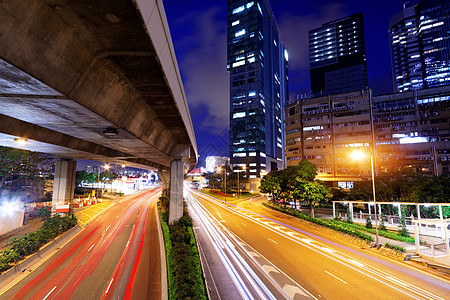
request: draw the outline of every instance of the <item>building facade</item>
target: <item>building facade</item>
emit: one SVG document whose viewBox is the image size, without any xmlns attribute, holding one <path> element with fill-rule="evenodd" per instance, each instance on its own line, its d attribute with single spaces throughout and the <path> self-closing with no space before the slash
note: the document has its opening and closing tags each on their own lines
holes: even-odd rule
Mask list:
<svg viewBox="0 0 450 300">
<path fill-rule="evenodd" d="M 450 85 L 450 2 L 447 0 L 420 0 L 417 5 L 407 7 L 391 19 L 389 26 L 389 32 L 394 90 L 396 92 L 403 92 L 407 91 L 446 85 Z"/>
<path fill-rule="evenodd" d="M 284 106 L 288 96 L 287 53 L 280 38 L 279 31 L 269 4 L 267 0 L 244 1 L 240 0 L 228 0 L 227 17 L 227 66 L 230 76 L 230 154 L 231 164 L 235 172 L 244 172 L 250 178 L 258 178 L 270 170 L 283 168 L 284 156 Z"/>
<path fill-rule="evenodd" d="M 361 12 L 347 17 L 323 24 L 322 27 L 309 31 L 310 78 L 311 80 L 311 93 L 312 97 L 348 92 L 357 90 L 368 89 L 368 83 L 364 32 L 363 16 Z"/>
<path fill-rule="evenodd" d="M 377 96 L 373 96 L 371 90 L 366 90 L 306 99 L 286 106 L 286 154 L 288 166 L 296 165 L 302 159 L 309 159 L 318 169 L 318 178 L 344 188 L 351 188 L 354 181 L 371 177 L 370 160 L 357 161 L 352 158 L 351 152 L 357 150 L 374 153 L 376 172 L 389 172 L 405 168 L 410 168 L 430 174 L 438 175 L 450 173 L 450 86 L 441 87 Z"/>
</svg>

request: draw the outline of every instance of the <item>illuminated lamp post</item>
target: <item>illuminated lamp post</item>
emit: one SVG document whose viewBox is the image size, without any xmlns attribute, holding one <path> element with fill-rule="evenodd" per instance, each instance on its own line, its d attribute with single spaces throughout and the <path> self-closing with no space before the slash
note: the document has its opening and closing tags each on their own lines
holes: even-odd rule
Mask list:
<svg viewBox="0 0 450 300">
<path fill-rule="evenodd" d="M 370 154 L 370 164 L 371 168 L 372 186 L 373 197 L 374 211 L 375 217 L 376 237 L 376 246 L 378 250 L 380 246 L 379 241 L 378 222 L 376 204 L 375 182 L 374 167 L 374 159 L 373 154 Z M 361 160 L 365 158 L 367 154 L 361 151 L 355 151 L 353 152 L 352 153 L 352 157 L 356 160 Z"/>
</svg>

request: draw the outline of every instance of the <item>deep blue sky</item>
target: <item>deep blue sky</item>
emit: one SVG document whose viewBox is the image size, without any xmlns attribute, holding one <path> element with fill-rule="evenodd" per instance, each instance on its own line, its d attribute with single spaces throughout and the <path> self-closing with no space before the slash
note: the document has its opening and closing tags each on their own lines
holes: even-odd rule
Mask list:
<svg viewBox="0 0 450 300">
<path fill-rule="evenodd" d="M 228 156 L 229 98 L 229 82 L 226 67 L 226 1 L 208 0 L 170 0 L 163 1 L 189 105 L 200 154 Z M 289 81 L 290 97 L 295 98 L 296 93 L 309 90 L 309 76 L 308 31 L 321 26 L 324 23 L 356 13 L 363 12 L 365 27 L 366 51 L 369 79 L 369 84 L 376 94 L 392 93 L 392 81 L 388 31 L 389 19 L 402 10 L 404 1 L 398 0 L 345 0 L 341 1 L 323 0 L 271 0 L 271 5 L 289 56 Z M 418 1 L 409 1 L 408 6 Z"/>
</svg>

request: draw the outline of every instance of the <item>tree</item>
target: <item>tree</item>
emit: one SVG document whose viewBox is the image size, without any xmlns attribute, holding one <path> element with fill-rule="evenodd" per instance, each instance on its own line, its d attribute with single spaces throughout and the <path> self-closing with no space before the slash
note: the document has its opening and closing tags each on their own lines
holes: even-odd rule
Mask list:
<svg viewBox="0 0 450 300">
<path fill-rule="evenodd" d="M 299 177 L 296 180 L 297 183 L 293 192 L 294 199 L 299 199 L 305 201 L 309 203 L 311 208 L 311 217 L 314 218 L 314 209 L 317 204 L 321 202 L 327 202 L 330 198 L 330 193 L 328 188 L 319 181 L 309 181 Z"/>
<path fill-rule="evenodd" d="M 52 164 L 52 160 L 51 156 L 46 154 L 35 152 L 0 146 L 0 189 L 4 186 L 5 182 L 14 175 L 25 178 L 34 178 L 42 171 L 50 169 L 50 165 Z"/>
<path fill-rule="evenodd" d="M 259 188 L 262 193 L 269 193 L 273 195 L 274 191 L 280 191 L 280 179 L 278 176 L 278 171 L 275 170 L 268 173 L 268 174 L 264 176 L 260 183 L 260 187 Z"/>
<path fill-rule="evenodd" d="M 80 185 L 83 183 L 92 183 L 96 182 L 97 177 L 95 173 L 87 173 L 89 172 L 82 170 L 84 171 L 77 171 L 76 174 L 75 179 L 75 183 L 76 185 Z"/>
</svg>

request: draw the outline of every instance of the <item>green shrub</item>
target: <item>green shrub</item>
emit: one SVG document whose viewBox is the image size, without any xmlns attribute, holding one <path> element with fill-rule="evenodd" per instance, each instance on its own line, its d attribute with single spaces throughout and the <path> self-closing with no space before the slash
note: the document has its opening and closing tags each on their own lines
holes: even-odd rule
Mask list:
<svg viewBox="0 0 450 300">
<path fill-rule="evenodd" d="M 62 217 L 57 214 L 46 221 L 38 231 L 32 232 L 19 237 L 12 237 L 7 244 L 8 248 L 0 252 L 0 272 L 4 271 L 10 268 L 12 264 L 20 260 L 26 256 L 38 251 L 40 247 L 41 247 L 61 233 L 66 231 L 76 225 L 77 221 L 75 217 Z"/>
<path fill-rule="evenodd" d="M 372 223 L 370 217 L 366 217 L 366 225 L 365 225 L 367 229 L 372 229 Z"/>
<path fill-rule="evenodd" d="M 374 241 L 373 237 L 361 231 L 351 227 L 352 224 L 340 221 L 331 221 L 323 219 L 317 218 L 313 218 L 310 216 L 290 208 L 283 208 L 278 205 L 263 203 L 265 206 L 278 211 L 292 215 L 297 217 L 320 225 L 326 227 L 348 234 L 368 241 Z"/>
<path fill-rule="evenodd" d="M 49 220 L 51 217 L 51 209 L 52 208 L 43 206 L 38 211 L 38 217 L 39 217 L 44 221 Z"/>
<path fill-rule="evenodd" d="M 192 221 L 185 209 L 183 217 L 172 225 L 168 225 L 163 218 L 163 213 L 160 214 L 166 247 L 168 269 L 169 299 L 207 299 L 206 293 L 197 246 L 193 232 L 192 225 Z"/>
<path fill-rule="evenodd" d="M 405 248 L 400 246 L 393 245 L 388 243 L 386 243 L 385 242 L 384 247 L 396 250 L 404 253 L 405 252 Z"/>
</svg>

